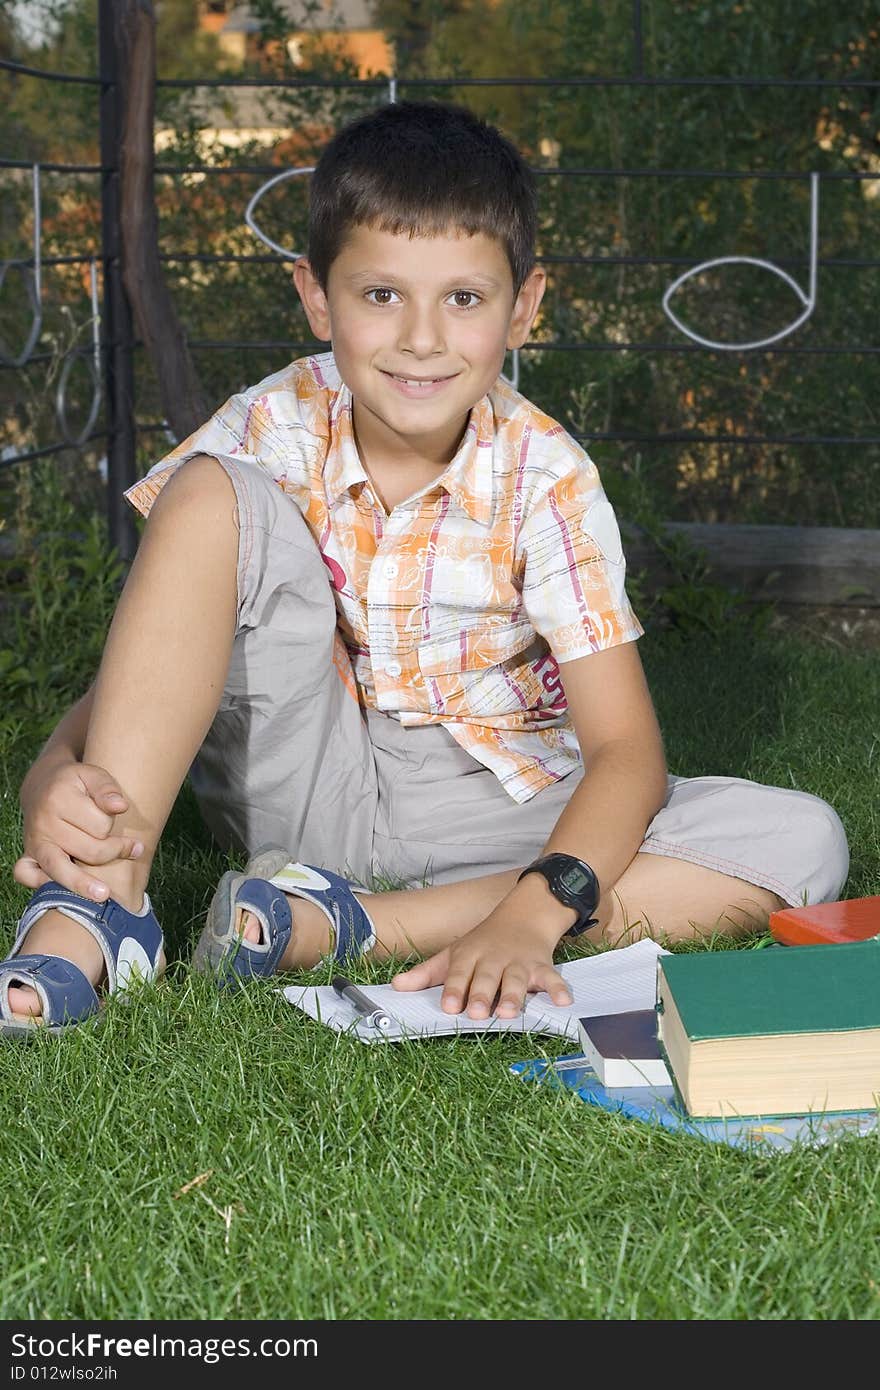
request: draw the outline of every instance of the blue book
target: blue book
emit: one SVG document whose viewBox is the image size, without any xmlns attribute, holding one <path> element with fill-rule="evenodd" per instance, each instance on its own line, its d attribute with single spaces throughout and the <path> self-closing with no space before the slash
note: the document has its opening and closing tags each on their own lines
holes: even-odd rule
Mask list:
<svg viewBox="0 0 880 1390">
<path fill-rule="evenodd" d="M 509 1069 L 523 1080 L 564 1087 L 588 1104 L 671 1130 L 679 1130 L 712 1142 L 724 1143 L 742 1149 L 790 1149 L 797 1145 L 817 1148 L 848 1135 L 865 1135 L 878 1127 L 877 1109 L 840 1112 L 819 1112 L 795 1116 L 703 1119 L 696 1119 L 688 1115 L 678 1100 L 673 1085 L 661 1085 L 610 1089 L 605 1087 L 582 1054 L 570 1054 L 559 1058 L 514 1062 Z"/>
</svg>

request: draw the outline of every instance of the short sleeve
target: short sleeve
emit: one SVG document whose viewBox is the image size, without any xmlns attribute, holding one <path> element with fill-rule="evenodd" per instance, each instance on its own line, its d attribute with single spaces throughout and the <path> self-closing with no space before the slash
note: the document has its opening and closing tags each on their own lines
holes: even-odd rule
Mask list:
<svg viewBox="0 0 880 1390">
<path fill-rule="evenodd" d="M 638 638 L 644 632 L 631 607 L 625 589 L 625 560 L 617 519 L 592 462 L 584 454 L 575 467 L 539 497 L 520 528 L 518 545 L 524 609 L 536 631 L 545 638 L 553 655 L 561 663 Z"/>
<path fill-rule="evenodd" d="M 188 459 L 203 454 L 223 460 L 247 461 L 261 468 L 284 490 L 292 491 L 305 480 L 316 454 L 316 442 L 313 432 L 303 417 L 294 391 L 263 390 L 258 386 L 229 398 L 208 421 L 151 467 L 146 476 L 125 492 L 124 497 L 143 515 L 147 515 L 160 491 L 177 467 Z M 303 480 L 290 474 L 303 473 Z"/>
</svg>

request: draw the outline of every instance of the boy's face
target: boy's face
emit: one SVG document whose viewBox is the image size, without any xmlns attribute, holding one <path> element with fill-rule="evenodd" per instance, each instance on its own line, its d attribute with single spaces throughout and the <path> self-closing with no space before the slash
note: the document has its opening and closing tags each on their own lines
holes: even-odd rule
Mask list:
<svg viewBox="0 0 880 1390">
<path fill-rule="evenodd" d="M 515 297 L 510 266 L 502 244 L 484 234 L 447 234 L 418 237 L 354 225 L 330 270 L 326 292 L 318 285 L 306 260 L 297 261 L 293 276 L 315 335 L 331 342 L 340 376 L 352 392 L 358 441 L 366 460 L 385 452 L 409 454 L 438 465 L 449 463 L 462 435 L 472 406 L 493 386 L 502 368 L 506 349 L 521 346 L 527 337 L 544 292 L 545 274 L 536 267 Z"/>
</svg>

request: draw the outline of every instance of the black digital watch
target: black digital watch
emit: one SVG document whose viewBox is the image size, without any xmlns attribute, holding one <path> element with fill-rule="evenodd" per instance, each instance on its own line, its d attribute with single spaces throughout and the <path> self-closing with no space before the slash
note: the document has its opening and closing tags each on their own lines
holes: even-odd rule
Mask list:
<svg viewBox="0 0 880 1390">
<path fill-rule="evenodd" d="M 600 896 L 600 888 L 596 875 L 588 863 L 574 856 L 562 853 L 551 853 L 536 860 L 521 872 L 517 881 L 532 872 L 540 873 L 546 880 L 551 891 L 558 901 L 578 911 L 578 917 L 574 924 L 565 932 L 565 936 L 576 937 L 598 922 L 593 915 Z"/>
</svg>

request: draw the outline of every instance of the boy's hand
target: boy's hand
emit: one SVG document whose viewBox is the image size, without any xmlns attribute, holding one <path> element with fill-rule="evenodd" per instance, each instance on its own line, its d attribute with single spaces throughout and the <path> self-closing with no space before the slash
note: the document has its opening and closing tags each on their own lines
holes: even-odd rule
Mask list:
<svg viewBox="0 0 880 1390">
<path fill-rule="evenodd" d="M 98 766 L 70 761 L 34 763 L 22 786 L 21 801 L 24 818 L 24 851 L 13 867 L 15 881 L 34 889 L 52 880 L 82 896 L 101 901 L 110 896 L 109 888 L 81 865 L 103 865 L 119 859 L 138 859 L 143 852 L 143 843 L 128 835 L 112 834 L 115 817 L 127 811 L 129 803 L 111 774 Z"/>
<path fill-rule="evenodd" d="M 534 923 L 527 925 L 502 919 L 501 910 L 497 911 L 451 946 L 393 978 L 392 986 L 401 990 L 417 990 L 446 983 L 441 998 L 441 1008 L 448 1013 L 466 1012 L 471 1019 L 485 1019 L 494 1014 L 500 1019 L 516 1017 L 523 1009 L 527 992 L 546 991 L 555 1005 L 564 1007 L 572 1002 L 572 996 L 565 982 L 553 966 L 553 943 L 536 933 Z"/>
</svg>

